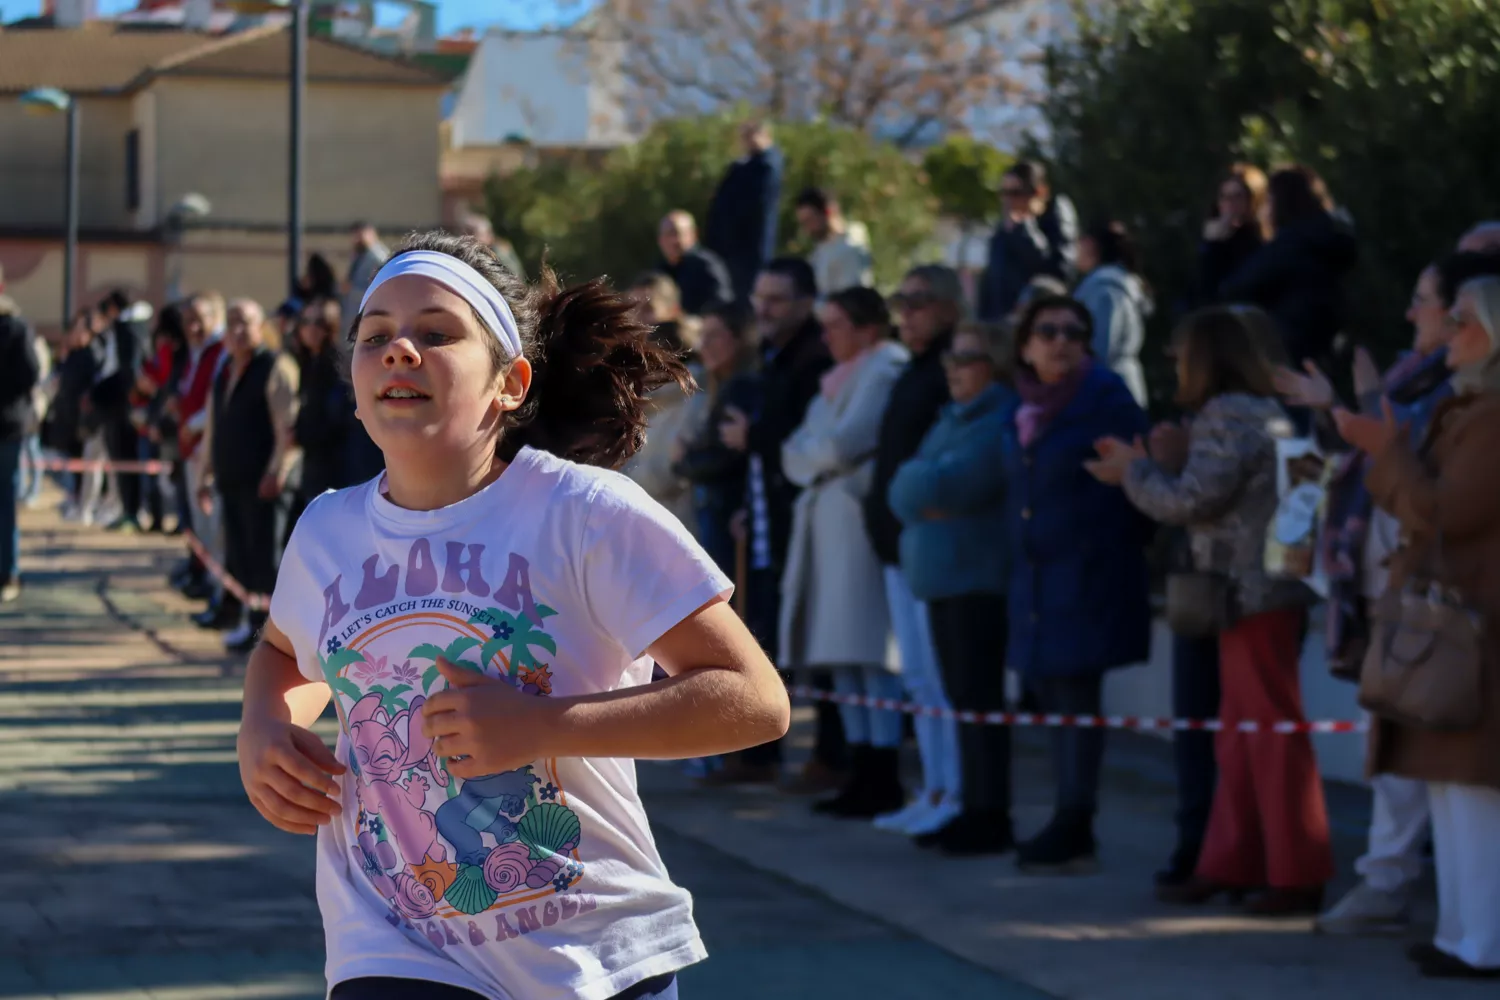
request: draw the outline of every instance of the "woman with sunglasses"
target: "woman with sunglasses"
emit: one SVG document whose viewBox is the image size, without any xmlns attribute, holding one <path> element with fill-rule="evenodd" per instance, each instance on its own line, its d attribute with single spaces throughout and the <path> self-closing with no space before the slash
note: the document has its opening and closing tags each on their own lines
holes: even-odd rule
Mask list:
<svg viewBox="0 0 1500 1000">
<path fill-rule="evenodd" d="M 940 360 L 952 402 L 945 405 L 914 456 L 899 467 L 887 492 L 891 509 L 903 526 L 899 538 L 901 574 L 915 597 L 925 602 L 944 687 L 957 706 L 970 711 L 1004 711 L 1005 703 L 1004 658 L 1008 556 L 1003 453 L 1007 412 L 1016 396 L 1000 379 L 1007 368 L 1002 328 L 994 324 L 961 325 Z M 965 725 L 956 733 L 963 780 L 958 809 L 938 828 L 917 833 L 916 842 L 957 856 L 1005 852 L 1013 843 L 1010 815 L 1010 733 L 1006 727 Z"/>
<path fill-rule="evenodd" d="M 1151 629 L 1145 547 L 1151 529 L 1120 492 L 1093 479 L 1083 466 L 1094 454 L 1094 442 L 1107 436 L 1132 440 L 1148 431 L 1148 419 L 1121 377 L 1091 357 L 1092 323 L 1087 307 L 1073 298 L 1051 297 L 1035 300 L 1020 319 L 1015 338 L 1016 387 L 1020 399 L 1008 409 L 1005 450 L 1010 548 L 1008 667 L 1017 671 L 1040 712 L 1076 715 L 1099 715 L 1104 674 L 1111 669 L 1142 662 L 1149 657 Z M 1096 855 L 1093 824 L 1104 745 L 1102 729 L 1058 728 L 1051 731 L 1057 785 L 1055 814 L 1042 832 L 1018 847 L 1018 864 L 1026 871 L 1067 873 L 1091 870 Z"/>
</svg>

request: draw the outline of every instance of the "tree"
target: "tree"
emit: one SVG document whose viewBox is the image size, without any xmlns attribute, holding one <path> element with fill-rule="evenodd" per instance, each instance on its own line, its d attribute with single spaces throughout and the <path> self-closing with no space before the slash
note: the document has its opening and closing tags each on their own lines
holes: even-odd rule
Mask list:
<svg viewBox="0 0 1500 1000">
<path fill-rule="evenodd" d="M 1048 51 L 1047 119 L 1055 179 L 1077 202 L 1085 219 L 1122 218 L 1133 226 L 1160 303 L 1153 334 L 1158 339 L 1193 298 L 1196 244 L 1217 183 L 1230 163 L 1244 158 L 1270 168 L 1297 161 L 1316 168 L 1356 227 L 1361 259 L 1349 288 L 1349 336 L 1390 352 L 1411 339 L 1402 314 L 1412 284 L 1424 263 L 1453 246 L 1458 234 L 1476 219 L 1500 215 L 1500 190 L 1494 186 L 1493 122 L 1500 120 L 1500 5 L 1476 0 L 1124 0 L 1091 17 L 1082 6 L 1076 37 Z"/>
<path fill-rule="evenodd" d="M 723 114 L 659 122 L 637 142 L 611 152 L 601 165 L 549 162 L 489 183 L 489 211 L 498 231 L 507 234 L 530 269 L 545 255 L 560 273 L 577 279 L 607 273 L 619 283 L 656 264 L 656 225 L 669 210 L 686 209 L 702 221 L 724 169 L 737 153 L 736 126 L 743 108 Z M 786 153 L 780 232 L 783 249 L 807 251 L 796 228 L 793 201 L 801 188 L 817 184 L 835 192 L 848 218 L 864 222 L 870 231 L 877 282 L 893 285 L 914 259 L 929 250 L 938 210 L 921 169 L 898 149 L 852 129 L 821 121 L 776 126 L 777 141 Z"/>
<path fill-rule="evenodd" d="M 893 138 L 901 145 L 962 124 L 972 109 L 1016 97 L 1024 90 L 1018 80 L 1016 43 L 1028 23 L 1011 16 L 1020 0 L 606 0 L 574 30 L 593 38 L 605 36 L 618 43 L 629 105 L 646 121 L 722 110 L 743 104 L 782 122 L 820 119 Z"/>
<path fill-rule="evenodd" d="M 966 247 L 970 236 L 990 223 L 999 212 L 998 190 L 1005 171 L 1015 162 L 1013 157 L 968 135 L 955 134 L 927 151 L 923 159 L 923 166 L 928 178 L 928 184 L 943 213 L 958 222 L 963 239 L 960 245 Z"/>
</svg>

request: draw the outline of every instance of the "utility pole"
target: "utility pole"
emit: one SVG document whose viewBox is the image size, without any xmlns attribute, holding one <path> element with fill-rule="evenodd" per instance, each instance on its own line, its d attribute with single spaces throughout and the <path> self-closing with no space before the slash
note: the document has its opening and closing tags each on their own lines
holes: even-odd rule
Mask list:
<svg viewBox="0 0 1500 1000">
<path fill-rule="evenodd" d="M 289 114 L 290 134 L 288 190 L 288 294 L 295 297 L 301 271 L 303 254 L 305 133 L 304 122 L 304 107 L 307 83 L 308 0 L 291 0 L 293 19 L 291 34 L 290 83 L 290 105 Z"/>
</svg>

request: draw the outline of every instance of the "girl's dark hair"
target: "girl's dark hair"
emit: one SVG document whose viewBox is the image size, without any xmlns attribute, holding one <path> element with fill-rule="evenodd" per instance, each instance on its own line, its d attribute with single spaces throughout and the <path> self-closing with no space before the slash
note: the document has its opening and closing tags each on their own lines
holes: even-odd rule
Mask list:
<svg viewBox="0 0 1500 1000">
<path fill-rule="evenodd" d="M 1331 198 L 1321 177 L 1310 167 L 1298 165 L 1275 171 L 1268 181 L 1268 193 L 1272 226 L 1275 231 L 1295 222 L 1329 212 L 1332 207 Z"/>
<path fill-rule="evenodd" d="M 297 315 L 296 322 L 300 324 L 302 317 L 310 314 L 314 321 L 323 328 L 327 336 L 323 349 L 324 353 L 336 350 L 338 333 L 342 325 L 342 307 L 340 301 L 334 296 L 314 299 L 301 309 Z M 300 338 L 294 338 L 293 349 L 300 352 L 306 350 L 301 345 Z"/>
<path fill-rule="evenodd" d="M 885 297 L 874 289 L 861 286 L 854 286 L 829 294 L 824 304 L 838 307 L 849 319 L 854 326 L 859 327 L 878 326 L 884 332 L 890 327 L 891 321 L 889 309 Z"/>
<path fill-rule="evenodd" d="M 1069 310 L 1084 328 L 1084 348 L 1091 350 L 1094 326 L 1092 317 L 1085 305 L 1076 299 L 1065 295 L 1043 295 L 1029 302 L 1014 326 L 1013 349 L 1013 362 L 1015 369 L 1031 372 L 1032 366 L 1024 360 L 1022 353 L 1038 318 L 1044 312 L 1058 309 Z"/>
<path fill-rule="evenodd" d="M 1264 313 L 1251 307 L 1232 306 L 1204 308 L 1186 317 L 1175 332 L 1172 341 L 1182 375 L 1175 401 L 1190 413 L 1199 410 L 1212 399 L 1225 393 L 1240 393 L 1267 398 L 1276 398 L 1277 394 L 1273 378 L 1274 360 L 1268 353 L 1266 330 L 1275 326 Z"/>
<path fill-rule="evenodd" d="M 181 305 L 177 303 L 169 303 L 163 307 L 157 315 L 157 320 L 153 336 L 165 338 L 175 350 L 186 347 L 187 340 Z"/>
<path fill-rule="evenodd" d="M 1048 179 L 1045 166 L 1038 161 L 1026 160 L 1019 160 L 1005 171 L 1005 175 L 1012 177 L 1027 187 L 1033 195 L 1037 194 L 1047 187 Z"/>
<path fill-rule="evenodd" d="M 532 384 L 520 408 L 505 415 L 499 454 L 509 461 L 526 445 L 574 462 L 614 469 L 622 465 L 644 445 L 649 411 L 648 396 L 671 382 L 690 392 L 696 387 L 681 358 L 652 338 L 652 327 L 635 319 L 635 301 L 613 290 L 602 278 L 563 289 L 551 268 L 543 266 L 539 280 L 531 285 L 506 270 L 491 248 L 475 239 L 438 230 L 410 234 L 395 254 L 427 250 L 452 256 L 473 268 L 503 295 L 515 318 L 525 357 L 533 369 Z M 496 377 L 513 362 L 496 336 L 485 338 Z M 353 317 L 348 340 L 355 340 L 360 317 Z"/>
<path fill-rule="evenodd" d="M 322 254 L 314 252 L 310 255 L 307 262 L 306 273 L 303 291 L 306 298 L 335 298 L 337 294 L 337 280 L 332 266 Z"/>
<path fill-rule="evenodd" d="M 1085 236 L 1093 241 L 1097 249 L 1101 265 L 1119 265 L 1132 274 L 1137 274 L 1140 270 L 1138 249 L 1126 225 L 1118 220 L 1097 223 L 1088 229 Z"/>
<path fill-rule="evenodd" d="M 1500 252 L 1491 251 L 1487 252 L 1455 252 L 1444 256 L 1431 265 L 1437 274 L 1439 294 L 1444 306 L 1450 308 L 1455 304 L 1459 289 L 1469 281 L 1481 277 L 1500 276 Z"/>
</svg>

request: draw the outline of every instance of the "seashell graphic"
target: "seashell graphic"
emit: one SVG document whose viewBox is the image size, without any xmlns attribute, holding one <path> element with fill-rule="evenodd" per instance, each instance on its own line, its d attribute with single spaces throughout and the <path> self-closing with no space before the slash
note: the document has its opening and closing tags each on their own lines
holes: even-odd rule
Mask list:
<svg viewBox="0 0 1500 1000">
<path fill-rule="evenodd" d="M 518 843 L 507 843 L 494 848 L 485 859 L 482 869 L 486 884 L 498 893 L 503 894 L 514 890 L 525 884 L 530 865 L 528 848 Z"/>
<path fill-rule="evenodd" d="M 554 855 L 536 862 L 531 868 L 526 877 L 526 886 L 535 889 L 540 889 L 550 884 L 557 875 L 564 868 L 564 863 L 558 856 Z"/>
<path fill-rule="evenodd" d="M 527 812 L 517 824 L 518 839 L 529 848 L 531 859 L 541 859 L 576 848 L 581 840 L 581 824 L 576 814 L 564 806 L 554 803 L 541 803 Z"/>
<path fill-rule="evenodd" d="M 414 878 L 426 886 L 437 900 L 442 898 L 457 876 L 458 866 L 450 862 L 425 860 L 419 865 L 409 865 L 407 869 Z"/>
<path fill-rule="evenodd" d="M 437 897 L 430 887 L 407 873 L 403 872 L 395 877 L 395 903 L 399 910 L 410 919 L 423 919 L 433 916 L 436 911 Z"/>
<path fill-rule="evenodd" d="M 486 884 L 483 870 L 478 865 L 461 865 L 454 883 L 449 886 L 442 898 L 460 912 L 470 915 L 480 913 L 492 905 L 497 897 L 497 893 Z"/>
</svg>

